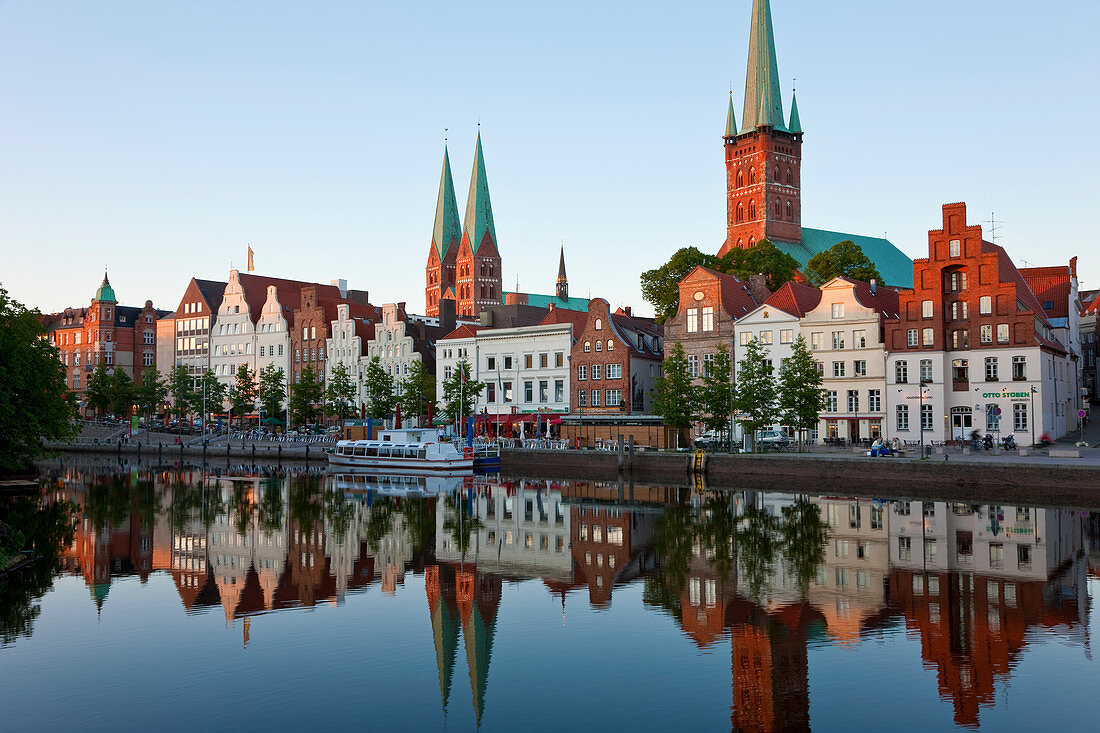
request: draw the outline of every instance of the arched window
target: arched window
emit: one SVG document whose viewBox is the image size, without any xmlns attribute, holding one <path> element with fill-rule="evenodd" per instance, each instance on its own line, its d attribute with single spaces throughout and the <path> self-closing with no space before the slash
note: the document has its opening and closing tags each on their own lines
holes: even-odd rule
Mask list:
<svg viewBox="0 0 1100 733">
<path fill-rule="evenodd" d="M 786 216 L 788 219 L 793 218 L 793 207 L 791 201 L 787 199 L 786 206 Z"/>
<path fill-rule="evenodd" d="M 750 236 L 748 243 L 748 245 L 750 248 L 754 246 L 755 246 L 755 240 L 754 236 Z"/>
<path fill-rule="evenodd" d="M 744 214 L 743 205 L 739 202 L 736 209 L 736 221 L 741 223 L 744 219 Z"/>
<path fill-rule="evenodd" d="M 737 184 L 736 182 L 737 187 L 744 187 L 744 178 L 743 173 L 739 171 L 737 174 Z"/>
<path fill-rule="evenodd" d="M 786 183 L 789 185 L 793 185 L 793 178 L 792 173 L 790 167 L 786 171 Z"/>
<path fill-rule="evenodd" d="M 591 343 L 587 340 L 584 344 L 584 352 L 588 354 L 591 350 Z"/>
<path fill-rule="evenodd" d="M 757 215 L 756 214 L 756 208 L 755 201 L 750 201 L 749 206 L 749 220 L 755 220 Z"/>
<path fill-rule="evenodd" d="M 749 174 L 749 181 L 750 185 L 756 183 L 756 178 L 755 169 L 750 169 Z"/>
<path fill-rule="evenodd" d="M 779 197 L 776 197 L 774 203 L 774 208 L 775 216 L 777 217 L 781 216 L 781 201 Z"/>
<path fill-rule="evenodd" d="M 778 165 L 775 168 L 774 176 L 776 182 L 780 181 L 780 169 Z"/>
<path fill-rule="evenodd" d="M 737 241 L 737 246 L 738 248 L 742 248 L 744 243 L 742 238 L 739 237 Z"/>
<path fill-rule="evenodd" d="M 602 342 L 598 339 L 595 343 L 595 351 L 597 352 L 601 352 L 602 350 Z"/>
<path fill-rule="evenodd" d="M 614 341 L 609 339 L 607 342 L 607 350 L 610 351 L 614 350 Z"/>
<path fill-rule="evenodd" d="M 602 330 L 602 319 L 597 318 L 595 321 L 595 330 Z"/>
</svg>

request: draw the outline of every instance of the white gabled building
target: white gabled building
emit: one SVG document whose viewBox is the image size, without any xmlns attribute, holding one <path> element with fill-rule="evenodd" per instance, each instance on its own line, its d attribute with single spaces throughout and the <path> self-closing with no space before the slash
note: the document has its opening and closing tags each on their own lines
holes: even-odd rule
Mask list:
<svg viewBox="0 0 1100 733">
<path fill-rule="evenodd" d="M 367 319 L 353 316 L 351 304 L 339 304 L 336 309 L 337 317 L 330 324 L 330 336 L 326 341 L 326 348 L 328 356 L 325 375 L 326 385 L 331 378 L 334 368 L 341 363 L 345 366 L 350 377 L 357 387 L 357 408 L 362 408 L 366 402 L 366 391 L 364 376 L 367 360 L 363 358 L 367 352 L 368 343 L 374 336 L 374 323 Z"/>
<path fill-rule="evenodd" d="M 836 277 L 821 286 L 821 301 L 801 319 L 801 333 L 814 354 L 823 377 L 827 398 L 826 408 L 819 418 L 818 435 L 822 438 L 852 440 L 891 435 L 886 421 L 884 323 L 898 317 L 898 290 L 840 277 Z"/>
</svg>

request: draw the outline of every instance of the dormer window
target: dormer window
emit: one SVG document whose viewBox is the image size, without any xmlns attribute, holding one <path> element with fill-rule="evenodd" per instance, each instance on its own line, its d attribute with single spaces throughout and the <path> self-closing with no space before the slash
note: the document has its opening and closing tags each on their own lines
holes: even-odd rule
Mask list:
<svg viewBox="0 0 1100 733">
<path fill-rule="evenodd" d="M 602 330 L 602 319 L 597 318 L 595 321 L 595 325 L 594 326 L 595 330 Z"/>
</svg>

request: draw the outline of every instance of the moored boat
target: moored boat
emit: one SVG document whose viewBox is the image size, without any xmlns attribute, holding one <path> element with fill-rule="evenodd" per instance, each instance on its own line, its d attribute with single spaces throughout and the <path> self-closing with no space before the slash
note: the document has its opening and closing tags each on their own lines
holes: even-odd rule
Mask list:
<svg viewBox="0 0 1100 733">
<path fill-rule="evenodd" d="M 340 440 L 328 455 L 330 465 L 345 467 L 379 468 L 418 471 L 443 471 L 472 470 L 474 463 L 473 449 L 461 449 L 453 443 L 440 441 L 437 430 L 413 428 L 381 431 L 376 439 L 364 440 Z"/>
</svg>

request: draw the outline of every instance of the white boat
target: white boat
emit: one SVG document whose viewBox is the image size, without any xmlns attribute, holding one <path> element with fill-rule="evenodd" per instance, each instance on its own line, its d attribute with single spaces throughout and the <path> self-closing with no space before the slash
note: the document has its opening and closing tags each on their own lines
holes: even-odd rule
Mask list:
<svg viewBox="0 0 1100 733">
<path fill-rule="evenodd" d="M 330 465 L 344 467 L 413 471 L 417 472 L 462 471 L 472 470 L 474 463 L 473 450 L 462 450 L 453 443 L 440 441 L 437 430 L 430 427 L 379 431 L 377 439 L 365 440 L 340 440 L 328 455 Z"/>
<path fill-rule="evenodd" d="M 436 472 L 420 475 L 377 473 L 372 471 L 333 473 L 328 476 L 329 487 L 343 493 L 346 499 L 361 500 L 371 492 L 383 496 L 406 497 L 432 497 L 457 492 L 463 488 L 464 480 L 469 478 L 469 472 L 462 473 Z"/>
</svg>

